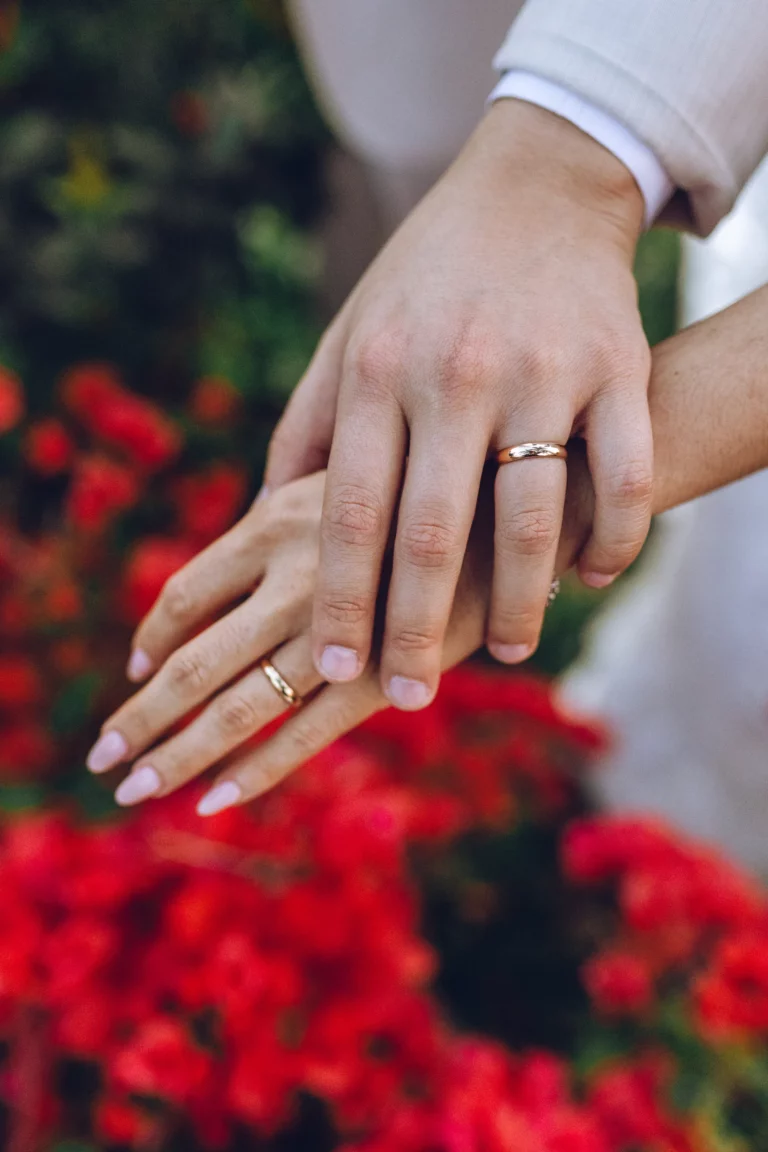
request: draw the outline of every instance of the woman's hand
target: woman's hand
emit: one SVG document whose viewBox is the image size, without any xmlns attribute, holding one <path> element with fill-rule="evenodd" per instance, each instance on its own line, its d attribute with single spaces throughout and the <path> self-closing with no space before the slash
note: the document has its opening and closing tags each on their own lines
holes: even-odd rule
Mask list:
<svg viewBox="0 0 768 1152">
<path fill-rule="evenodd" d="M 318 546 L 325 475 L 321 473 L 289 484 L 255 505 L 232 530 L 174 575 L 135 635 L 131 665 L 159 669 L 151 680 L 107 721 L 87 763 L 96 774 L 132 760 L 133 769 L 116 791 L 117 801 L 125 806 L 170 793 L 224 759 L 228 763 L 198 808 L 204 816 L 260 795 L 325 746 L 388 704 L 381 690 L 376 666 L 370 665 L 360 679 L 351 684 L 327 685 L 312 697 L 322 682 L 312 663 L 309 628 L 318 561 Z M 443 665 L 454 666 L 482 644 L 490 584 L 493 526 L 490 490 L 478 514 L 448 628 Z M 242 745 L 287 709 L 257 661 L 266 656 L 301 697 L 311 697 L 275 734 L 255 748 Z M 226 614 L 190 640 L 189 635 L 222 610 Z M 181 721 L 190 721 L 179 731 L 172 731 Z"/>
</svg>

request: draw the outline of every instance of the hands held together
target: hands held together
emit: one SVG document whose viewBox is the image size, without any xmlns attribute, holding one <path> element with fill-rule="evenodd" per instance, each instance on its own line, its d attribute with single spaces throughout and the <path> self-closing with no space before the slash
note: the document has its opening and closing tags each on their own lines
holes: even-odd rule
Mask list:
<svg viewBox="0 0 768 1152">
<path fill-rule="evenodd" d="M 320 749 L 388 703 L 415 710 L 433 699 L 441 673 L 485 643 L 500 660 L 517 663 L 535 650 L 553 573 L 577 563 L 583 579 L 597 588 L 606 585 L 637 556 L 647 533 L 653 502 L 657 511 L 764 464 L 766 415 L 735 404 L 722 411 L 723 364 L 738 348 L 742 391 L 768 354 L 754 335 L 765 299 L 737 306 L 733 316 L 667 342 L 656 354 L 652 392 L 659 482 L 654 492 L 648 385 L 651 358 L 640 325 L 631 263 L 643 216 L 643 198 L 623 164 L 572 126 L 537 108 L 511 100 L 494 106 L 455 165 L 409 218 L 371 267 L 328 332 L 274 435 L 264 493 L 238 525 L 174 576 L 136 634 L 129 673 L 134 680 L 152 679 L 106 723 L 88 761 L 94 773 L 133 763 L 116 796 L 123 805 L 166 794 L 216 764 L 223 767 L 199 808 L 205 815 L 259 795 Z M 526 441 L 569 443 L 570 460 L 524 460 L 490 474 L 488 455 Z M 304 703 L 274 734 L 256 744 L 250 739 L 289 707 L 273 667 Z"/>
<path fill-rule="evenodd" d="M 135 635 L 129 671 L 136 681 L 155 671 L 153 678 L 106 723 L 88 762 L 94 772 L 105 772 L 119 764 L 133 763 L 132 771 L 117 791 L 124 805 L 168 793 L 221 761 L 221 769 L 200 810 L 210 813 L 259 795 L 317 752 L 387 704 L 374 661 L 355 682 L 319 687 L 323 680 L 313 665 L 310 629 L 326 476 L 321 473 L 286 484 L 265 500 L 257 501 L 239 524 L 174 576 Z M 767 287 L 721 314 L 674 337 L 655 349 L 649 398 L 655 438 L 657 468 L 653 510 L 660 511 L 768 466 L 768 391 L 765 387 L 765 365 L 768 360 Z M 487 469 L 447 629 L 441 667 L 452 667 L 482 645 L 486 632 L 493 561 L 494 515 L 491 471 Z M 593 525 L 594 493 L 586 460 L 578 442 L 569 456 L 565 517 L 554 568 L 564 572 L 581 553 Z M 305 701 L 274 734 L 254 745 L 249 738 L 289 708 L 258 665 L 265 656 Z M 533 461 L 524 466 L 560 466 L 556 461 Z M 191 639 L 212 617 L 217 620 Z"/>
<path fill-rule="evenodd" d="M 126 806 L 169 793 L 221 761 L 225 765 L 198 808 L 205 816 L 262 794 L 310 757 L 388 704 L 373 663 L 354 683 L 325 686 L 311 659 L 310 620 L 316 583 L 325 473 L 288 483 L 267 499 L 257 501 L 237 525 L 173 576 L 135 635 L 134 645 L 158 670 L 150 681 L 107 721 L 87 763 L 94 773 L 106 772 L 119 763 L 133 762 L 133 769 L 117 790 L 117 800 Z M 482 495 L 447 628 L 442 667 L 456 665 L 483 644 L 492 553 L 491 488 Z M 581 524 L 589 524 L 589 480 L 579 457 L 574 461 L 569 535 L 560 548 L 564 567 L 577 548 Z M 291 707 L 259 663 L 268 656 L 269 663 L 304 702 L 273 735 L 255 745 L 249 740 Z M 223 612 L 214 623 L 189 639 L 206 621 Z"/>
</svg>

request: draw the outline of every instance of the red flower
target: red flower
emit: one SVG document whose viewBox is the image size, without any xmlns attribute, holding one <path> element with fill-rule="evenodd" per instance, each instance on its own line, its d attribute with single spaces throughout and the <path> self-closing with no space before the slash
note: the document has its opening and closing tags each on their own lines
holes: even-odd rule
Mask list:
<svg viewBox="0 0 768 1152">
<path fill-rule="evenodd" d="M 110 445 L 123 451 L 138 465 L 153 470 L 168 464 L 177 456 L 181 445 L 180 430 L 157 405 L 131 392 L 124 387 L 115 369 L 109 365 L 97 364 L 85 364 L 72 369 L 61 380 L 61 391 L 64 402 L 90 432 Z"/>
<path fill-rule="evenodd" d="M 81 614 L 83 609 L 83 602 L 79 588 L 72 582 L 64 580 L 54 584 L 47 590 L 43 600 L 43 610 L 44 616 L 47 621 L 58 623 L 68 622 L 78 618 Z"/>
<path fill-rule="evenodd" d="M 580 883 L 595 883 L 614 878 L 630 866 L 637 867 L 648 861 L 657 862 L 661 857 L 666 859 L 677 838 L 661 824 L 651 820 L 591 818 L 573 821 L 566 829 L 561 848 L 564 871 L 569 878 Z"/>
<path fill-rule="evenodd" d="M 183 478 L 175 487 L 175 493 L 180 525 L 183 531 L 205 542 L 212 541 L 229 528 L 242 508 L 247 486 L 247 477 L 242 469 L 226 464 L 217 464 L 204 473 Z"/>
<path fill-rule="evenodd" d="M 116 515 L 134 505 L 139 495 L 139 484 L 135 475 L 129 468 L 106 457 L 98 456 L 87 456 L 79 460 L 74 473 L 67 501 L 67 517 L 74 526 L 84 531 L 95 532 L 104 529 Z"/>
<path fill-rule="evenodd" d="M 676 1133 L 679 1122 L 668 1114 L 663 1104 L 663 1094 L 671 1078 L 669 1062 L 650 1058 L 623 1065 L 617 1063 L 599 1071 L 590 1088 L 589 1101 L 591 1109 L 599 1118 L 614 1147 L 663 1147 L 665 1141 Z"/>
<path fill-rule="evenodd" d="M 130 1147 L 151 1147 L 154 1142 L 152 1136 L 159 1123 L 136 1104 L 123 1096 L 105 1096 L 97 1106 L 95 1116 L 96 1135 L 107 1144 Z"/>
<path fill-rule="evenodd" d="M 184 1025 L 173 1017 L 157 1016 L 143 1024 L 129 1042 L 118 1051 L 111 1062 L 111 1072 L 114 1080 L 124 1091 L 168 1100 L 176 1104 L 189 1103 L 202 1088 L 210 1071 L 211 1059 L 193 1041 Z"/>
<path fill-rule="evenodd" d="M 543 1051 L 537 1051 L 526 1056 L 515 1073 L 516 1093 L 526 1112 L 536 1116 L 544 1117 L 551 1113 L 554 1108 L 567 1102 L 569 1097 L 568 1070 L 564 1061 L 551 1053 Z"/>
<path fill-rule="evenodd" d="M 123 450 L 135 463 L 152 470 L 163 467 L 175 459 L 181 448 L 181 434 L 179 429 L 159 408 L 142 398 L 124 390 L 112 396 L 96 411 L 92 413 L 89 425 L 94 433 L 110 445 Z"/>
<path fill-rule="evenodd" d="M 757 935 L 746 935 L 724 940 L 718 948 L 710 968 L 697 982 L 694 992 L 695 1008 L 704 1034 L 714 1038 L 736 1038 L 741 1034 L 768 1034 L 768 934 Z"/>
<path fill-rule="evenodd" d="M 42 681 L 38 669 L 28 657 L 20 656 L 0 656 L 0 709 L 5 708 L 15 709 L 29 707 L 39 702 L 43 693 Z"/>
<path fill-rule="evenodd" d="M 653 979 L 647 963 L 639 956 L 627 951 L 613 950 L 600 953 L 587 962 L 583 970 L 583 978 L 585 986 L 598 1011 L 610 1015 L 634 1015 L 647 1009 L 653 1001 L 654 995 Z"/>
<path fill-rule="evenodd" d="M 31 908 L 17 889 L 7 879 L 0 892 L 0 1005 L 15 1004 L 27 1004 L 39 997 L 39 984 L 37 976 L 37 966 L 44 936 L 43 925 L 35 910 Z"/>
<path fill-rule="evenodd" d="M 59 389 L 64 405 L 88 425 L 94 413 L 100 412 L 111 399 L 122 392 L 123 386 L 116 369 L 109 364 L 97 363 L 84 363 L 69 369 L 62 377 L 59 384 Z"/>
<path fill-rule="evenodd" d="M 18 376 L 6 368 L 0 366 L 0 435 L 11 431 L 23 418 L 25 411 L 25 401 L 21 382 Z"/>
<path fill-rule="evenodd" d="M 231 426 L 242 410 L 242 395 L 226 378 L 218 376 L 206 376 L 197 381 L 190 400 L 190 411 L 193 418 L 205 427 L 226 428 Z"/>
<path fill-rule="evenodd" d="M 129 622 L 138 622 L 152 607 L 169 577 L 191 559 L 196 550 L 188 541 L 163 537 L 149 537 L 139 543 L 128 555 L 121 591 L 121 603 Z"/>
<path fill-rule="evenodd" d="M 589 1113 L 587 1109 L 568 1106 L 555 1112 L 543 1129 L 544 1147 L 549 1152 L 613 1152 L 598 1120 Z"/>
<path fill-rule="evenodd" d="M 28 774 L 38 774 L 50 768 L 55 758 L 55 751 L 52 739 L 40 724 L 32 721 L 11 720 L 7 725 L 0 725 L 0 775 L 21 778 Z"/>
<path fill-rule="evenodd" d="M 89 649 L 85 642 L 76 637 L 72 637 L 55 643 L 51 648 L 50 653 L 51 665 L 58 672 L 66 677 L 70 677 L 86 670 L 89 662 Z"/>
<path fill-rule="evenodd" d="M 43 476 L 53 476 L 66 471 L 72 463 L 74 452 L 74 444 L 64 425 L 56 418 L 48 418 L 33 425 L 26 434 L 24 445 L 24 455 L 27 462 L 33 470 Z"/>
</svg>

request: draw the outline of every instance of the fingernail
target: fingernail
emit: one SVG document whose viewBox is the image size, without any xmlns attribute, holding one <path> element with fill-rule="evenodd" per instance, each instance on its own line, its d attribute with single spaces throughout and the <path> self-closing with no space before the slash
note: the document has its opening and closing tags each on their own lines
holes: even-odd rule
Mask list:
<svg viewBox="0 0 768 1152">
<path fill-rule="evenodd" d="M 532 655 L 534 650 L 532 646 L 523 644 L 508 644 L 489 642 L 487 646 L 489 653 L 497 660 L 506 664 L 518 664 L 524 662 Z"/>
<path fill-rule="evenodd" d="M 263 485 L 257 494 L 254 503 L 260 502 L 266 499 L 269 495 L 269 491 L 268 487 Z"/>
<path fill-rule="evenodd" d="M 417 710 L 423 708 L 430 702 L 432 695 L 427 685 L 420 681 L 400 676 L 393 676 L 389 682 L 387 690 L 387 695 L 390 701 L 395 707 L 405 710 Z"/>
<path fill-rule="evenodd" d="M 115 801 L 122 806 L 133 806 L 154 795 L 159 791 L 162 782 L 156 770 L 150 766 L 146 765 L 131 773 L 119 786 L 115 794 Z"/>
<path fill-rule="evenodd" d="M 606 574 L 594 572 L 581 573 L 581 579 L 583 583 L 592 588 L 597 589 L 604 589 L 613 583 L 618 577 L 619 573 L 610 574 Z"/>
<path fill-rule="evenodd" d="M 343 682 L 355 679 L 360 670 L 360 662 L 357 653 L 351 649 L 336 645 L 329 645 L 324 649 L 319 662 L 319 671 L 327 681 Z"/>
<path fill-rule="evenodd" d="M 92 748 L 86 760 L 87 767 L 92 773 L 97 774 L 106 772 L 128 757 L 128 748 L 126 740 L 118 731 L 112 730 L 103 734 Z"/>
<path fill-rule="evenodd" d="M 126 674 L 128 679 L 135 682 L 141 681 L 147 678 L 152 671 L 153 665 L 151 660 L 147 653 L 140 649 L 135 649 L 131 655 L 127 667 Z"/>
<path fill-rule="evenodd" d="M 214 815 L 240 803 L 243 797 L 241 788 L 235 781 L 226 781 L 217 785 L 201 798 L 197 806 L 197 813 L 202 817 Z"/>
</svg>

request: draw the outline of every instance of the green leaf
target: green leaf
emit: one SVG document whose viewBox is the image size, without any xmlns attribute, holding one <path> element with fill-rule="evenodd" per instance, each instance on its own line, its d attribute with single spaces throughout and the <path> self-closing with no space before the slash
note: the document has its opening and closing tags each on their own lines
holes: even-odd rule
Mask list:
<svg viewBox="0 0 768 1152">
<path fill-rule="evenodd" d="M 104 780 L 84 771 L 81 764 L 68 773 L 65 790 L 62 794 L 77 805 L 78 810 L 89 820 L 103 822 L 121 815 L 121 811 L 116 806 L 111 789 L 105 786 Z"/>
<path fill-rule="evenodd" d="M 33 784 L 21 784 L 17 785 L 5 785 L 0 788 L 0 811 L 9 814 L 20 813 L 43 806 L 46 794 L 45 789 L 41 786 Z"/>
<path fill-rule="evenodd" d="M 52 705 L 50 716 L 50 726 L 54 735 L 61 737 L 71 736 L 83 728 L 92 714 L 101 682 L 101 675 L 95 671 L 90 671 L 81 674 L 69 683 L 60 693 Z"/>
</svg>

